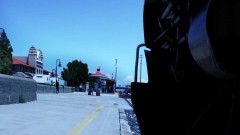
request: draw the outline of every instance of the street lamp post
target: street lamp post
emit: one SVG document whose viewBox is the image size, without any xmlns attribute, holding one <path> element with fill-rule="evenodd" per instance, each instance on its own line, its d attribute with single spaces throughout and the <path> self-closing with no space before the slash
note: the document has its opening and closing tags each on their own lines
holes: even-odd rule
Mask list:
<svg viewBox="0 0 240 135">
<path fill-rule="evenodd" d="M 115 67 L 116 65 L 115 70 L 115 91 L 116 93 L 117 81 L 117 59 L 115 59 L 116 63 Z"/>
<path fill-rule="evenodd" d="M 56 69 L 55 70 L 56 80 L 55 85 L 57 89 L 57 77 L 58 79 L 57 71 L 57 67 L 61 67 L 61 63 L 60 59 L 57 59 L 56 62 Z"/>
</svg>

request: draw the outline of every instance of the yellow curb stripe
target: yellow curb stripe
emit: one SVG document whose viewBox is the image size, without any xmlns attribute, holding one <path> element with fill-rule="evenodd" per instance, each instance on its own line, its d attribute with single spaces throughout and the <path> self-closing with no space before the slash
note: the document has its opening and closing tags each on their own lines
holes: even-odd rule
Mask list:
<svg viewBox="0 0 240 135">
<path fill-rule="evenodd" d="M 80 123 L 70 131 L 66 134 L 69 135 L 79 135 L 88 124 L 100 113 L 103 108 L 103 106 L 99 106 L 96 110 L 89 115 L 87 116 L 89 117 L 87 117 Z"/>
</svg>

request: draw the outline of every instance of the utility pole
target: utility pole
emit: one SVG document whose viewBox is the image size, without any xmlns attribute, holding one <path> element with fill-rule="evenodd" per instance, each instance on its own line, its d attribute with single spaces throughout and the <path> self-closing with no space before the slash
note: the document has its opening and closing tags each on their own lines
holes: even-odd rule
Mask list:
<svg viewBox="0 0 240 135">
<path fill-rule="evenodd" d="M 116 63 L 115 68 L 115 91 L 116 93 L 117 81 L 117 59 L 115 59 Z"/>
<path fill-rule="evenodd" d="M 140 84 L 141 82 L 141 78 L 142 66 L 142 55 L 140 55 Z"/>
</svg>

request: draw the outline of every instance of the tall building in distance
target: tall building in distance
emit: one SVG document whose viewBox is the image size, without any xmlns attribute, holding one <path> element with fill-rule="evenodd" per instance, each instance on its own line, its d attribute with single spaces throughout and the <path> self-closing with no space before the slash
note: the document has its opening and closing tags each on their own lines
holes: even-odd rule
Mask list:
<svg viewBox="0 0 240 135">
<path fill-rule="evenodd" d="M 33 74 L 48 74 L 48 71 L 44 70 L 43 63 L 43 54 L 41 50 L 35 50 L 37 49 L 33 46 L 31 47 L 30 47 L 29 51 L 28 56 L 13 56 L 13 72 L 29 72 Z M 24 63 L 25 63 L 25 65 L 20 63 L 20 64 L 15 62 L 18 61 L 20 61 Z M 32 70 L 28 70 L 30 67 L 31 69 Z M 34 68 L 34 72 L 32 69 L 32 68 Z M 26 66 L 27 65 L 29 66 Z"/>
<path fill-rule="evenodd" d="M 35 70 L 35 74 L 43 74 L 43 55 L 41 50 L 36 51 L 36 49 L 33 45 L 29 50 L 28 59 L 28 64 L 36 68 Z"/>
</svg>

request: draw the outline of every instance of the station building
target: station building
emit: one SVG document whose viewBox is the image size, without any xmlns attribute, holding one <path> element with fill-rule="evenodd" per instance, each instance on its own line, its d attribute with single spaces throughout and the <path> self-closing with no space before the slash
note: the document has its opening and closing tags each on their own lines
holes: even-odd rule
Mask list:
<svg viewBox="0 0 240 135">
<path fill-rule="evenodd" d="M 27 56 L 13 56 L 12 59 L 13 60 L 12 71 L 13 74 L 17 72 L 29 73 L 34 75 L 35 74 L 49 74 L 49 71 L 45 70 L 44 71 L 43 65 L 44 67 L 43 57 L 44 59 L 43 54 L 41 50 L 36 50 L 36 49 L 33 45 L 31 48 L 30 46 L 29 52 Z"/>
</svg>

